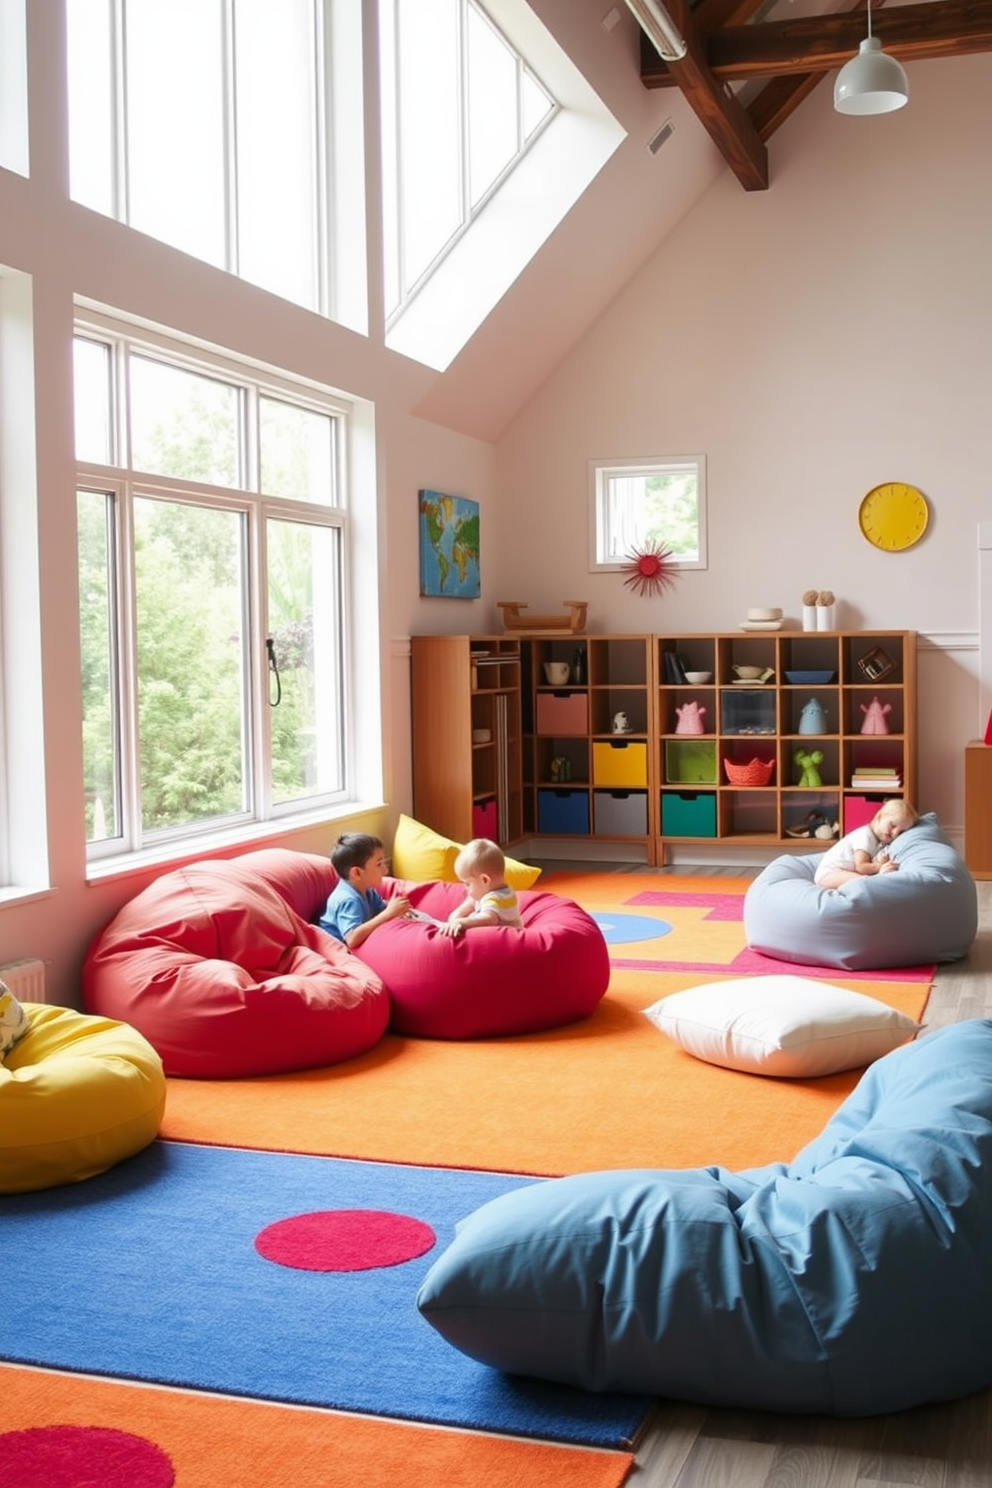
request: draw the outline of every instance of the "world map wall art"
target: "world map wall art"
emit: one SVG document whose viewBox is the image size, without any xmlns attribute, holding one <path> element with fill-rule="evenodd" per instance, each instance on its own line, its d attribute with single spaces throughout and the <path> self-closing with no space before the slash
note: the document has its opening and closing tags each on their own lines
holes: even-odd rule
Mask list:
<svg viewBox="0 0 992 1488">
<path fill-rule="evenodd" d="M 420 572 L 420 596 L 475 599 L 480 597 L 480 526 L 479 503 L 469 499 L 422 488 L 419 492 Z"/>
</svg>

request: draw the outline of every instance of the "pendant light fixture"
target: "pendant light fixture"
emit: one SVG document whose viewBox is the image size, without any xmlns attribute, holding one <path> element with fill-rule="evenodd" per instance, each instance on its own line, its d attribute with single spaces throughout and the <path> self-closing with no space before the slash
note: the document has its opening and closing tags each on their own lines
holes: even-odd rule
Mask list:
<svg viewBox="0 0 992 1488">
<path fill-rule="evenodd" d="M 908 83 L 904 69 L 896 59 L 882 51 L 880 41 L 871 34 L 871 0 L 867 1 L 868 35 L 861 43 L 858 54 L 846 63 L 837 74 L 834 91 L 834 106 L 836 111 L 851 115 L 867 115 L 891 112 L 904 106 L 908 100 Z"/>
</svg>

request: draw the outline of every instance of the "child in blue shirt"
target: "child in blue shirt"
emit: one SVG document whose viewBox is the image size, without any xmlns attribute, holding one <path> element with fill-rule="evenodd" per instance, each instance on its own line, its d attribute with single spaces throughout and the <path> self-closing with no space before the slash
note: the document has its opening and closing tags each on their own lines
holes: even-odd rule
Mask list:
<svg viewBox="0 0 992 1488">
<path fill-rule="evenodd" d="M 333 935 L 351 951 L 356 951 L 377 926 L 410 911 L 410 901 L 404 895 L 384 900 L 379 892 L 386 868 L 382 842 L 371 834 L 347 833 L 339 837 L 330 854 L 332 864 L 339 876 L 339 881 L 330 895 L 319 922 L 321 927 Z"/>
</svg>

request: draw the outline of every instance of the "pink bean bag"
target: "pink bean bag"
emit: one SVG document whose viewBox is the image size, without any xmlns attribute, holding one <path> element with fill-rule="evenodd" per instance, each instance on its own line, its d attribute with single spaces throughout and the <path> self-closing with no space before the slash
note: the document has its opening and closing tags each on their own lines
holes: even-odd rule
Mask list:
<svg viewBox="0 0 992 1488">
<path fill-rule="evenodd" d="M 215 1078 L 244 1077 L 334 1064 L 362 1054 L 376 1044 L 388 1026 L 389 998 L 378 975 L 314 923 L 338 877 L 327 858 L 281 849 L 267 849 L 227 860 L 197 862 L 161 876 L 123 907 L 91 944 L 83 969 L 83 996 L 87 1011 L 132 1024 L 159 1053 L 167 1075 Z"/>
<path fill-rule="evenodd" d="M 573 901 L 537 889 L 518 893 L 524 930 L 495 926 L 470 930 L 455 940 L 441 934 L 432 924 L 399 918 L 380 926 L 365 940 L 356 954 L 387 986 L 391 1003 L 390 1028 L 395 1033 L 447 1039 L 467 1039 L 497 1035 L 526 1034 L 558 1027 L 591 1015 L 609 987 L 610 966 L 604 937 L 593 919 Z M 465 896 L 462 885 L 438 882 L 426 884 L 387 879 L 383 894 L 406 893 L 414 907 L 443 921 Z"/>
</svg>

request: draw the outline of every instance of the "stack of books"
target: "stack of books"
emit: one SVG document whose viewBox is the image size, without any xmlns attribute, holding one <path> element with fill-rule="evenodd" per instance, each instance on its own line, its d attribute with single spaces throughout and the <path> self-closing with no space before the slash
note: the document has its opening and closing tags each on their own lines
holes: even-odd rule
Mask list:
<svg viewBox="0 0 992 1488">
<path fill-rule="evenodd" d="M 870 793 L 901 790 L 901 779 L 898 770 L 894 767 L 883 766 L 879 767 L 865 767 L 854 768 L 851 780 L 851 787 Z"/>
</svg>

